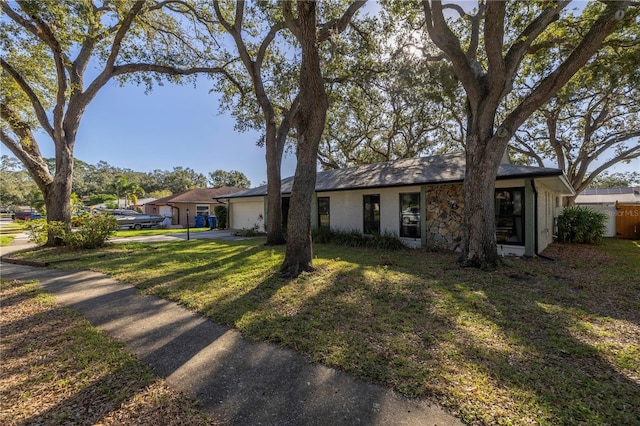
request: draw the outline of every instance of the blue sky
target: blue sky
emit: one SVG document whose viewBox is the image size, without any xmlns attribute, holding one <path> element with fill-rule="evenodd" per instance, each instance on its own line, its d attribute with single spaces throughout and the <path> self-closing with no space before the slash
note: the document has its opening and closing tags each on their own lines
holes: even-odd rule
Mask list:
<svg viewBox="0 0 640 426">
<path fill-rule="evenodd" d="M 218 114 L 218 99 L 216 93 L 209 93 L 211 82 L 204 77 L 199 79 L 196 89 L 191 83 L 183 86 L 171 84 L 156 87 L 147 95 L 144 87 L 131 84 L 122 87 L 114 80 L 102 89 L 88 107 L 80 126 L 74 151 L 75 157 L 90 164 L 95 164 L 102 160 L 114 166 L 146 172 L 156 169 L 170 170 L 177 166 L 188 167 L 206 175 L 218 169 L 239 171 L 244 173 L 255 187 L 266 180 L 266 162 L 264 149 L 255 145 L 259 135 L 255 132 L 240 133 L 234 130 L 235 119 L 231 116 Z M 283 177 L 293 175 L 295 171 L 295 157 L 291 155 L 284 159 L 282 170 Z M 53 145 L 41 134 L 39 139 L 43 153 L 46 157 L 54 157 Z"/>
</svg>

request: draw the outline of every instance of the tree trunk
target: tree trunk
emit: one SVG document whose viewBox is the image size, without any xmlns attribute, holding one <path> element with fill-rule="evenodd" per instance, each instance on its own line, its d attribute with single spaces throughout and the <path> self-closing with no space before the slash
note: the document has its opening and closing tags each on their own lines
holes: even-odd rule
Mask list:
<svg viewBox="0 0 640 426">
<path fill-rule="evenodd" d="M 321 71 L 317 40 L 316 2 L 298 1 L 297 6 L 300 22 L 298 38 L 301 44 L 302 54 L 300 77 L 300 105 L 296 118 L 296 125 L 298 134 L 297 163 L 289 210 L 287 240 L 285 259 L 281 267 L 282 274 L 289 277 L 295 277 L 303 271 L 313 270 L 312 259 L 311 216 L 311 204 L 315 190 L 317 153 L 325 123 L 328 104 Z"/>
<path fill-rule="evenodd" d="M 53 182 L 42 190 L 47 212 L 47 222 L 60 222 L 64 223 L 67 231 L 70 231 L 71 216 L 70 199 L 72 191 L 73 161 L 73 154 L 72 149 L 64 146 L 66 144 L 59 144 L 62 148 L 57 149 L 56 160 L 56 172 Z M 63 241 L 54 233 L 50 231 L 48 237 L 47 246 L 58 246 L 63 244 Z"/>
<path fill-rule="evenodd" d="M 496 268 L 499 261 L 495 233 L 495 180 L 504 149 L 500 149 L 503 145 L 490 140 L 482 140 L 478 132 L 470 129 L 467 138 L 466 161 L 466 171 L 463 185 L 464 193 L 464 241 L 461 261 L 464 266 L 472 266 L 487 270 Z"/>
<path fill-rule="evenodd" d="M 267 179 L 267 217 L 265 223 L 267 235 L 266 245 L 279 245 L 284 244 L 285 240 L 282 226 L 281 167 L 284 143 L 281 148 L 278 139 L 277 141 L 275 127 L 269 128 L 270 124 L 267 122 L 266 149 Z"/>
</svg>

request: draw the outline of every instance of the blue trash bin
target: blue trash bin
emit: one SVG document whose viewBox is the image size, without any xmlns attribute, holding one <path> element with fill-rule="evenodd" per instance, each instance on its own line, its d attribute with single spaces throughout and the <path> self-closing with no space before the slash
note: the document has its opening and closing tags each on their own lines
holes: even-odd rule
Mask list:
<svg viewBox="0 0 640 426">
<path fill-rule="evenodd" d="M 205 216 L 197 215 L 199 216 L 195 216 L 195 228 L 201 228 L 205 226 Z"/>
<path fill-rule="evenodd" d="M 208 217 L 209 223 L 209 228 L 212 229 L 217 228 L 217 220 L 216 216 L 210 216 Z"/>
</svg>

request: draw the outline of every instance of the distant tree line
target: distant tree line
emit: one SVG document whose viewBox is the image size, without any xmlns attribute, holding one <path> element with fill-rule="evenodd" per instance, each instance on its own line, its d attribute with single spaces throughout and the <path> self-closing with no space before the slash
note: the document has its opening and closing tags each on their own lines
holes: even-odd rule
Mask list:
<svg viewBox="0 0 640 426">
<path fill-rule="evenodd" d="M 248 188 L 251 183 L 242 172 L 218 170 L 205 175 L 190 168 L 176 167 L 169 171 L 157 169 L 150 172 L 142 172 L 111 165 L 105 161 L 101 161 L 94 165 L 75 159 L 72 189 L 72 193 L 85 204 L 93 205 L 124 198 L 126 205 L 137 203 L 137 198 L 144 197 L 160 198 L 197 188 L 204 188 L 210 186 L 234 186 Z M 19 160 L 3 154 L 0 161 L 0 193 L 2 194 L 0 204 L 4 206 L 37 205 L 42 196 L 37 186 Z M 55 170 L 55 159 L 46 159 L 52 174 Z"/>
</svg>

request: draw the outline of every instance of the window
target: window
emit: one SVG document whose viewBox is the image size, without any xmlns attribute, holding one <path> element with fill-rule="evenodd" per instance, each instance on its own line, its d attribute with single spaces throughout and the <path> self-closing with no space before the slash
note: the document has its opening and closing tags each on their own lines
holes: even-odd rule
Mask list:
<svg viewBox="0 0 640 426">
<path fill-rule="evenodd" d="M 364 217 L 363 229 L 363 233 L 366 234 L 380 233 L 380 195 L 376 194 L 377 195 L 366 195 L 363 197 Z"/>
<path fill-rule="evenodd" d="M 197 205 L 196 208 L 196 216 L 209 216 L 209 206 L 207 205 Z"/>
<path fill-rule="evenodd" d="M 318 228 L 330 228 L 330 201 L 329 197 L 317 197 L 318 223 Z"/>
<path fill-rule="evenodd" d="M 521 188 L 513 189 L 499 189 L 495 191 L 496 239 L 498 243 L 518 245 L 524 245 L 524 230 L 525 226 L 524 217 L 524 190 Z"/>
<path fill-rule="evenodd" d="M 290 206 L 290 197 L 283 197 L 281 198 L 282 220 L 282 225 L 284 230 L 286 231 L 288 226 L 288 217 Z"/>
<path fill-rule="evenodd" d="M 420 238 L 421 233 L 420 222 L 420 193 L 405 193 L 400 195 L 400 237 L 415 238 Z"/>
</svg>

